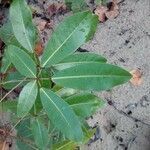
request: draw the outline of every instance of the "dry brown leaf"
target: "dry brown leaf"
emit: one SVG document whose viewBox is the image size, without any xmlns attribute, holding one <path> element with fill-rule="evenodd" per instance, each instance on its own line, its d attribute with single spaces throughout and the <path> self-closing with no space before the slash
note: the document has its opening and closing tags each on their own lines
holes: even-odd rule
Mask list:
<svg viewBox="0 0 150 150">
<path fill-rule="evenodd" d="M 2 3 L 4 5 L 10 4 L 10 0 L 1 0 L 0 3 Z"/>
<path fill-rule="evenodd" d="M 3 141 L 0 141 L 0 150 L 2 150 L 3 145 Z"/>
<path fill-rule="evenodd" d="M 95 13 L 98 17 L 100 22 L 105 22 L 106 20 L 106 13 L 108 10 L 109 9 L 105 6 L 104 6 L 101 5 L 97 7 L 95 11 Z"/>
<path fill-rule="evenodd" d="M 112 0 L 113 3 L 118 4 L 119 3 L 118 0 Z"/>
<path fill-rule="evenodd" d="M 55 28 L 54 27 L 54 21 L 52 19 L 50 22 L 46 24 L 46 28 L 51 29 Z"/>
<path fill-rule="evenodd" d="M 103 5 L 98 6 L 95 11 L 95 14 L 98 15 L 100 23 L 101 22 L 105 22 L 107 18 L 109 19 L 113 19 L 117 17 L 119 15 L 119 11 L 118 2 L 117 0 L 113 0 L 110 4 L 109 2 L 109 6 L 105 7 L 107 6 L 101 6 Z"/>
<path fill-rule="evenodd" d="M 10 148 L 9 147 L 9 143 L 8 143 L 5 141 L 0 141 L 0 150 L 9 150 Z"/>
<path fill-rule="evenodd" d="M 45 29 L 47 22 L 44 20 L 42 20 L 38 25 L 38 27 L 39 31 L 43 31 Z"/>
<path fill-rule="evenodd" d="M 138 86 L 142 84 L 143 81 L 141 77 L 142 77 L 142 74 L 140 70 L 138 69 L 134 70 L 133 69 L 130 73 L 132 74 L 132 79 L 131 77 L 130 81 L 134 86 Z"/>
<path fill-rule="evenodd" d="M 50 17 L 56 14 L 57 14 L 61 13 L 66 12 L 67 8 L 65 4 L 63 3 L 54 3 L 50 5 L 49 6 L 47 9 L 47 13 L 48 13 Z"/>
<path fill-rule="evenodd" d="M 110 8 L 106 13 L 106 17 L 109 19 L 113 19 L 117 17 L 119 15 L 119 11 L 118 2 L 117 0 L 113 0 L 111 3 Z"/>
<path fill-rule="evenodd" d="M 112 11 L 107 11 L 105 14 L 107 18 L 111 20 L 115 18 L 119 15 L 119 11 L 118 10 L 114 10 Z"/>
<path fill-rule="evenodd" d="M 35 50 L 36 55 L 39 56 L 43 53 L 43 48 L 44 50 L 43 43 L 40 41 L 36 43 Z"/>
</svg>

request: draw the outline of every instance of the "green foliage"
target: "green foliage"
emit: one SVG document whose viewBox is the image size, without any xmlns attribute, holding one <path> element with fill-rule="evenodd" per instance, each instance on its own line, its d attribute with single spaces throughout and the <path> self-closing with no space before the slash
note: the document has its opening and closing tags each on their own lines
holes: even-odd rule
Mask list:
<svg viewBox="0 0 150 150">
<path fill-rule="evenodd" d="M 53 34 L 46 47 L 44 51 L 44 53 L 41 59 L 41 66 L 44 67 L 50 67 L 55 64 L 60 62 L 61 61 L 70 54 L 71 54 L 77 50 L 81 45 L 85 43 L 85 41 L 89 40 L 91 37 L 91 35 L 95 29 L 97 25 L 97 17 L 91 13 L 87 11 L 79 13 L 65 19 L 58 27 Z"/>
<path fill-rule="evenodd" d="M 26 115 L 31 109 L 35 102 L 37 95 L 38 89 L 36 81 L 32 81 L 30 82 L 26 85 L 25 85 L 20 94 L 19 97 L 18 103 L 17 110 L 18 117 L 22 117 Z"/>
<path fill-rule="evenodd" d="M 90 63 L 95 62 L 106 63 L 107 60 L 103 57 L 99 55 L 93 53 L 85 52 L 83 53 L 75 53 L 71 55 L 70 55 L 63 60 L 63 61 L 58 64 L 54 65 L 54 67 L 58 70 L 63 70 L 67 68 L 71 68 L 70 67 L 85 63 Z"/>
<path fill-rule="evenodd" d="M 31 78 L 36 78 L 36 65 L 35 63 L 29 55 L 21 49 L 20 48 L 13 45 L 9 45 L 7 49 L 10 60 L 18 71 L 24 76 Z"/>
<path fill-rule="evenodd" d="M 7 100 L 6 102 L 2 103 L 0 103 L 0 111 L 3 112 L 1 111 L 6 112 L 10 112 L 8 111 L 15 113 L 16 115 L 17 105 L 17 101 L 15 100 Z"/>
<path fill-rule="evenodd" d="M 91 39 L 95 32 L 98 22 L 97 16 L 88 11 L 80 12 L 68 17 L 58 26 L 48 42 L 43 54 L 41 57 L 36 56 L 34 49 L 37 38 L 36 35 L 36 29 L 32 21 L 31 13 L 27 5 L 24 0 L 14 0 L 11 5 L 10 12 L 10 19 L 0 30 L 0 38 L 5 42 L 6 46 L 2 62 L 1 73 L 5 75 L 0 85 L 5 89 L 11 91 L 20 86 L 21 91 L 17 100 L 6 100 L 4 103 L 5 96 L 1 99 L 0 110 L 6 112 L 10 111 L 14 113 L 12 120 L 17 120 L 18 123 L 15 125 L 17 132 L 17 148 L 22 150 L 25 149 L 38 149 L 45 150 L 51 147 L 55 150 L 59 149 L 64 150 L 72 150 L 81 145 L 87 143 L 90 138 L 94 135 L 95 130 L 90 128 L 85 122 L 86 118 L 92 115 L 100 108 L 104 106 L 105 102 L 95 95 L 90 91 L 98 91 L 111 89 L 113 87 L 127 82 L 131 77 L 130 73 L 117 66 L 111 65 L 106 63 L 107 60 L 102 56 L 92 53 L 80 53 L 75 51 L 86 42 Z M 75 4 L 78 6 L 85 1 L 78 1 L 79 3 L 71 1 L 72 8 L 76 7 Z M 17 71 L 10 72 L 9 67 L 17 69 Z"/>
<path fill-rule="evenodd" d="M 74 150 L 77 146 L 77 144 L 76 143 L 72 141 L 66 141 L 68 140 L 61 142 L 57 144 L 54 144 L 53 149 L 54 150 Z"/>
<path fill-rule="evenodd" d="M 13 87 L 17 86 L 24 77 L 25 76 L 23 76 L 17 71 L 13 71 L 15 72 L 9 72 L 4 79 L 2 83 L 4 83 L 3 87 L 8 90 L 11 90 Z M 23 86 L 27 83 L 29 82 L 25 81 L 21 83 L 18 87 L 22 87 Z"/>
<path fill-rule="evenodd" d="M 68 8 L 74 12 L 75 14 L 75 12 L 79 12 L 85 10 L 89 9 L 88 8 L 87 5 L 86 0 L 65 0 L 65 2 Z M 106 5 L 107 0 L 96 0 L 94 1 L 96 5 Z"/>
<path fill-rule="evenodd" d="M 55 83 L 61 86 L 78 89 L 85 90 L 94 90 L 98 91 L 103 90 L 108 90 L 114 86 L 121 84 L 129 80 L 131 76 L 128 72 L 116 66 L 108 64 L 99 63 L 95 62 L 97 63 L 89 63 L 77 65 L 60 71 L 55 73 L 52 79 Z"/>
<path fill-rule="evenodd" d="M 87 8 L 87 4 L 86 4 L 85 0 L 65 0 L 66 5 L 74 12 L 78 12 L 82 10 L 85 10 Z"/>
<path fill-rule="evenodd" d="M 10 20 L 12 25 L 13 31 L 14 34 L 19 43 L 27 50 L 30 52 L 33 52 L 34 50 L 37 36 L 37 32 L 35 27 L 32 22 L 32 15 L 30 10 L 28 6 L 27 5 L 25 0 L 13 0 L 13 1 L 10 8 Z"/>
<path fill-rule="evenodd" d="M 17 132 L 17 134 L 19 138 L 17 138 L 16 145 L 17 143 L 17 148 L 15 149 L 22 150 L 33 150 L 32 146 L 33 148 L 35 145 L 36 144 L 31 144 L 33 140 L 33 136 L 32 131 L 30 125 L 30 119 L 26 119 L 22 121 L 21 122 L 16 128 Z M 24 141 L 28 141 L 27 143 Z"/>
<path fill-rule="evenodd" d="M 3 41 L 6 45 L 8 45 L 12 44 L 20 47 L 20 45 L 15 36 L 12 28 L 12 25 L 9 19 L 8 22 L 3 25 L 0 29 L 0 36 Z"/>
<path fill-rule="evenodd" d="M 57 129 L 58 129 L 69 139 L 73 140 L 78 141 L 78 142 L 82 140 L 83 136 L 83 134 L 81 128 L 80 123 L 76 115 L 75 114 L 66 102 L 58 96 L 53 92 L 49 90 L 41 88 L 43 89 L 40 90 L 40 94 L 43 107 L 47 113 L 47 114 L 49 118 Z M 54 115 L 51 115 L 52 114 Z"/>
<path fill-rule="evenodd" d="M 6 48 L 4 51 L 4 55 L 2 60 L 2 64 L 3 64 L 0 70 L 0 72 L 4 74 L 4 72 L 5 74 L 11 64 L 11 62 L 9 58 L 9 56 Z"/>
<path fill-rule="evenodd" d="M 32 131 L 35 141 L 35 142 L 37 146 L 40 150 L 45 150 L 49 142 L 48 131 L 47 129 L 42 122 L 38 119 L 34 119 L 32 122 L 31 127 L 32 125 Z"/>
<path fill-rule="evenodd" d="M 72 107 L 72 108 L 76 114 L 80 117 L 86 119 L 84 118 L 89 117 L 95 113 L 98 108 L 103 107 L 104 103 L 105 105 L 104 101 L 101 100 L 101 99 L 94 95 L 89 93 L 82 93 L 78 94 L 74 94 L 73 96 L 70 96 L 64 100 Z"/>
<path fill-rule="evenodd" d="M 103 4 L 101 5 L 106 5 L 106 1 L 108 0 L 97 0 L 95 1 L 97 5 Z"/>
</svg>

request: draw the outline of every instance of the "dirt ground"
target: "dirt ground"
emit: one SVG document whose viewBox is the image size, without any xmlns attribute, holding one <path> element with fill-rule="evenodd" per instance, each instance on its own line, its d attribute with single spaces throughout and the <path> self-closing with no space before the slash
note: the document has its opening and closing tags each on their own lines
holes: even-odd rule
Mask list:
<svg viewBox="0 0 150 150">
<path fill-rule="evenodd" d="M 86 150 L 150 150 L 150 59 L 150 0 L 126 0 L 120 4 L 120 15 L 115 19 L 99 25 L 97 32 L 93 40 L 84 47 L 89 50 L 103 55 L 112 63 L 123 67 L 130 71 L 131 70 L 139 68 L 143 75 L 142 74 L 143 83 L 139 86 L 133 86 L 132 84 L 128 83 L 122 86 L 115 88 L 111 91 L 98 94 L 102 97 L 110 104 L 100 111 L 91 119 L 88 121 L 92 124 L 98 123 L 100 130 L 100 139 L 96 142 L 90 145 Z"/>
<path fill-rule="evenodd" d="M 102 55 L 106 57 L 110 63 L 118 65 L 130 71 L 135 69 L 139 69 L 142 73 L 142 79 L 143 81 L 141 85 L 135 86 L 130 83 L 117 87 L 110 91 L 99 93 L 97 93 L 98 95 L 108 102 L 107 106 L 98 112 L 92 117 L 87 121 L 93 126 L 97 125 L 99 128 L 96 135 L 97 140 L 95 140 L 82 149 L 89 150 L 150 150 L 150 59 L 150 0 L 120 0 L 121 2 L 119 6 L 120 10 L 120 14 L 117 18 L 112 20 L 108 20 L 104 23 L 99 25 L 96 33 L 93 40 L 81 47 L 88 50 Z M 46 31 L 42 32 L 43 41 L 47 41 L 47 37 L 51 34 L 52 30 L 47 29 Z M 62 20 L 68 13 L 67 14 L 58 16 L 53 19 L 55 25 Z M 42 8 L 38 5 L 32 5 L 32 0 L 31 1 L 31 5 L 37 10 L 39 14 L 43 14 Z M 36 17 L 35 21 L 37 25 L 41 22 L 41 17 Z M 48 0 L 49 4 L 56 1 L 52 0 Z M 42 4 L 42 0 L 38 2 Z"/>
</svg>

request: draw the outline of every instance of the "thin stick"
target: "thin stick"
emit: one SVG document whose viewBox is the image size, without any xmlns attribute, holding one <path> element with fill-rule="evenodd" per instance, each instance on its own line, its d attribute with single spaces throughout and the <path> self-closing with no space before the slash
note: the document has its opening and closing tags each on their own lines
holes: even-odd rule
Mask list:
<svg viewBox="0 0 150 150">
<path fill-rule="evenodd" d="M 23 120 L 25 116 L 22 117 L 22 118 L 18 120 L 16 124 L 11 128 L 10 132 L 12 132 L 19 123 Z"/>
<path fill-rule="evenodd" d="M 4 96 L 0 101 L 0 104 L 13 90 L 15 89 L 26 80 L 26 78 L 23 80 L 13 88 L 5 95 Z"/>
<path fill-rule="evenodd" d="M 16 136 L 12 135 L 10 136 L 18 140 L 19 140 L 24 143 L 28 145 L 30 147 L 35 150 L 39 150 L 35 147 L 34 148 L 34 143 L 33 143 L 27 139 L 24 138 L 20 136 Z"/>
<path fill-rule="evenodd" d="M 20 80 L 12 80 L 4 82 L 1 82 L 0 85 L 4 85 L 10 83 L 14 83 L 24 81 L 31 81 L 36 79 L 34 78 L 32 79 Z M 40 78 L 40 80 L 50 80 L 50 78 Z"/>
<path fill-rule="evenodd" d="M 27 79 L 25 80 L 12 80 L 4 82 L 1 82 L 0 85 L 4 85 L 10 83 L 14 83 L 24 81 L 31 81 L 31 79 Z"/>
</svg>

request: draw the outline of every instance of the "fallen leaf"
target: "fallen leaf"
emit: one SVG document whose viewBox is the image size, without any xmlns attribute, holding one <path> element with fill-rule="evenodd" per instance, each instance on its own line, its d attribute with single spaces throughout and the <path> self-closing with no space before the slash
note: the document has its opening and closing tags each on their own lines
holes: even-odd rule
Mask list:
<svg viewBox="0 0 150 150">
<path fill-rule="evenodd" d="M 4 5 L 10 4 L 10 0 L 0 0 L 0 3 Z"/>
<path fill-rule="evenodd" d="M 0 150 L 2 150 L 3 145 L 3 141 L 0 141 Z"/>
<path fill-rule="evenodd" d="M 108 19 L 112 19 L 116 18 L 119 14 L 119 9 L 118 5 L 117 0 L 113 0 L 113 2 L 111 2 L 110 8 L 105 14 Z"/>
<path fill-rule="evenodd" d="M 38 27 L 39 31 L 43 31 L 45 29 L 47 22 L 44 20 L 42 20 L 38 25 Z"/>
<path fill-rule="evenodd" d="M 54 23 L 52 19 L 51 21 L 46 24 L 46 28 L 51 29 L 55 28 L 54 27 Z"/>
<path fill-rule="evenodd" d="M 43 48 L 43 43 L 40 41 L 36 43 L 35 50 L 36 55 L 38 56 L 42 55 L 44 47 Z"/>
<path fill-rule="evenodd" d="M 95 14 L 98 15 L 99 20 L 100 22 L 104 22 L 108 19 L 112 19 L 116 18 L 119 14 L 119 12 L 118 1 L 116 0 L 114 0 L 111 2 L 107 4 L 109 5 L 105 6 L 101 5 L 97 6 L 96 11 L 95 9 Z"/>
<path fill-rule="evenodd" d="M 10 148 L 9 147 L 9 143 L 8 143 L 5 141 L 0 141 L 0 150 L 9 150 Z"/>
<path fill-rule="evenodd" d="M 50 5 L 49 6 L 47 9 L 47 13 L 48 13 L 50 17 L 57 14 L 61 13 L 61 14 L 65 12 L 66 12 L 67 8 L 65 4 L 63 3 L 54 3 Z"/>
<path fill-rule="evenodd" d="M 130 81 L 134 86 L 138 86 L 142 84 L 143 80 L 142 79 L 142 74 L 140 70 L 138 69 L 134 70 L 133 69 L 130 73 L 132 74 L 132 79 L 131 77 Z"/>
<path fill-rule="evenodd" d="M 101 5 L 97 7 L 95 11 L 95 13 L 98 17 L 100 22 L 105 22 L 106 20 L 106 13 L 108 10 L 109 9 L 105 6 L 104 6 Z"/>
</svg>

